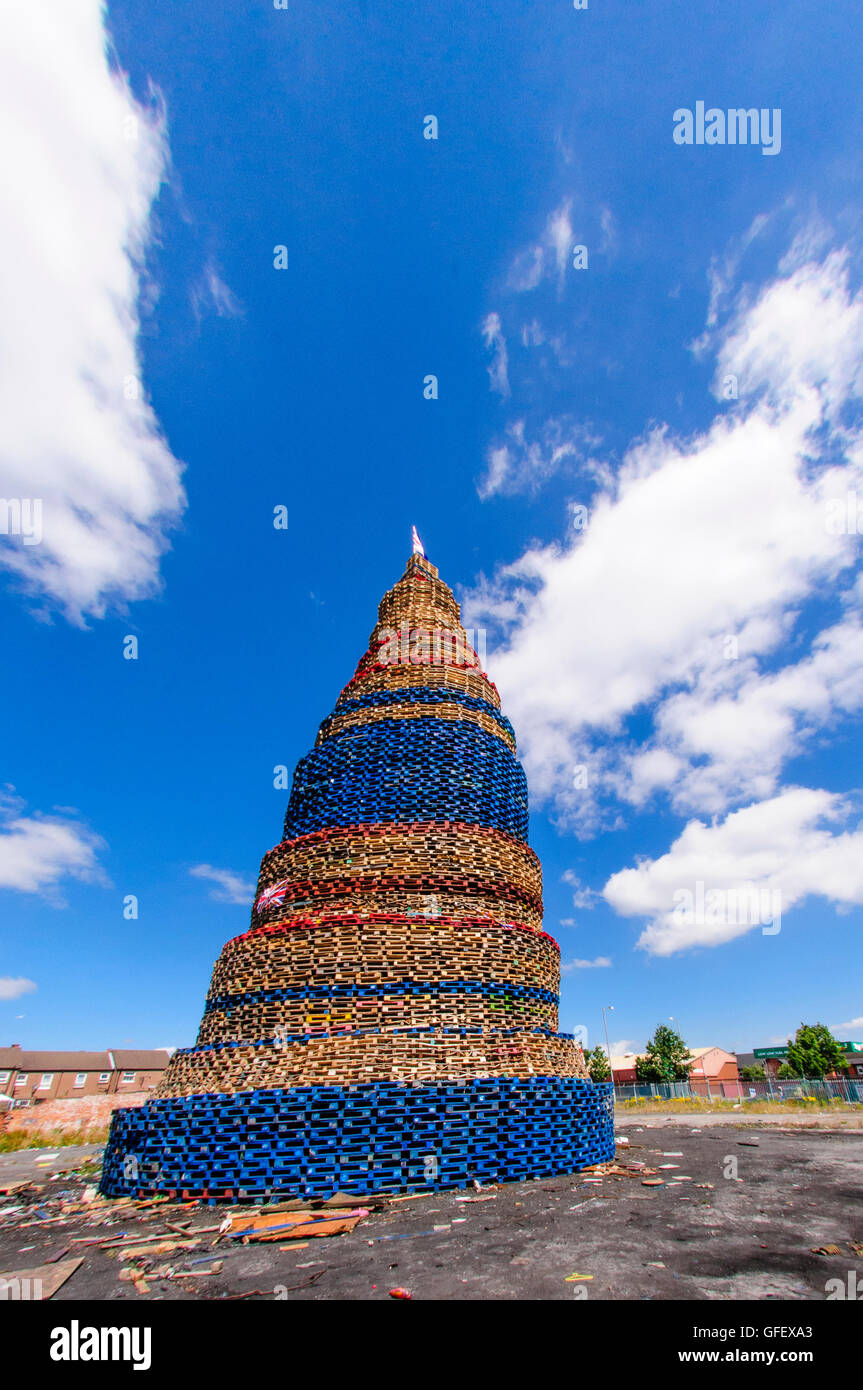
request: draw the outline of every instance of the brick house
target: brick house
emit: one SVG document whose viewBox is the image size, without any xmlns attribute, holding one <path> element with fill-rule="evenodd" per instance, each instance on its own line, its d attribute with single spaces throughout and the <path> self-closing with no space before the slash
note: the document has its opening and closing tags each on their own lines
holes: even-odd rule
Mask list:
<svg viewBox="0 0 863 1390">
<path fill-rule="evenodd" d="M 0 1049 L 0 1095 L 10 1098 L 13 1105 L 32 1104 L 52 1100 L 153 1090 L 170 1060 L 169 1049 L 137 1050 L 110 1049 L 100 1052 L 25 1051 L 14 1045 Z"/>
<path fill-rule="evenodd" d="M 727 1095 L 736 1097 L 739 1093 L 739 1073 L 737 1055 L 715 1046 L 704 1048 L 690 1049 L 691 1064 L 689 1081 L 693 1089 L 706 1095 L 709 1090 L 712 1095 Z"/>
<path fill-rule="evenodd" d="M 693 1090 L 706 1094 L 709 1087 L 711 1094 L 724 1094 L 723 1083 L 728 1083 L 728 1094 L 737 1096 L 739 1075 L 736 1055 L 715 1046 L 703 1048 L 690 1049 L 690 1070 L 689 1081 Z M 636 1068 L 638 1057 L 645 1054 L 628 1053 L 612 1057 L 611 1063 L 615 1085 L 637 1085 Z"/>
<path fill-rule="evenodd" d="M 611 1066 L 614 1083 L 618 1085 L 636 1085 L 636 1064 L 639 1054 L 632 1053 L 611 1056 Z"/>
</svg>

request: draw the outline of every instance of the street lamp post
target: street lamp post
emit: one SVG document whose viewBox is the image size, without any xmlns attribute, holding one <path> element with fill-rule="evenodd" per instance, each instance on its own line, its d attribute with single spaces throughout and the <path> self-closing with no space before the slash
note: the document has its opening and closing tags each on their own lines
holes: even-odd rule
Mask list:
<svg viewBox="0 0 863 1390">
<path fill-rule="evenodd" d="M 610 1011 L 614 1011 L 614 1006 L 607 1006 L 602 1006 L 603 1023 L 610 1074 L 612 1085 L 614 1085 L 614 1079 L 609 1040 L 606 1015 L 606 1007 Z"/>
</svg>

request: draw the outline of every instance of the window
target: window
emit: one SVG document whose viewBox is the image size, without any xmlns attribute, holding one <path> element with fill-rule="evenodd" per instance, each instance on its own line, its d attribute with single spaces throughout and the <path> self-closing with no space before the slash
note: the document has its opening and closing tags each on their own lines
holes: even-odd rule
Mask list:
<svg viewBox="0 0 863 1390">
<path fill-rule="evenodd" d="M 54 1081 L 54 1073 L 43 1073 L 41 1079 L 38 1089 L 50 1089 Z"/>
<path fill-rule="evenodd" d="M 86 1073 L 78 1072 L 75 1077 L 74 1087 L 83 1087 L 86 1082 Z"/>
<path fill-rule="evenodd" d="M 10 1079 L 11 1073 L 8 1071 L 0 1071 L 0 1084 L 6 1084 Z"/>
<path fill-rule="evenodd" d="M 121 1078 L 121 1084 L 127 1084 L 134 1083 L 137 1074 L 133 1071 L 123 1071 Z"/>
<path fill-rule="evenodd" d="M 103 1072 L 99 1074 L 99 1084 L 107 1084 L 110 1078 L 110 1074 L 107 1072 Z"/>
<path fill-rule="evenodd" d="M 28 1080 L 27 1074 L 19 1074 L 15 1081 L 15 1086 L 22 1086 L 27 1084 Z"/>
</svg>

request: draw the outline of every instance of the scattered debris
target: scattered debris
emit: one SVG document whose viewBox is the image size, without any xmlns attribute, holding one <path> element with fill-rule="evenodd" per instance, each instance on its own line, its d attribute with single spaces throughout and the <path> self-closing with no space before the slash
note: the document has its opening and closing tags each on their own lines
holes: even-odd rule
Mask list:
<svg viewBox="0 0 863 1390">
<path fill-rule="evenodd" d="M 591 1274 L 573 1273 L 572 1275 L 566 1276 L 564 1282 L 574 1282 L 591 1281 L 595 1277 Z"/>
<path fill-rule="evenodd" d="M 811 1248 L 812 1253 L 823 1256 L 832 1256 L 841 1255 L 842 1251 L 840 1246 L 835 1244 L 826 1244 L 826 1245 Z"/>
<path fill-rule="evenodd" d="M 370 1214 L 369 1207 L 356 1207 L 343 1215 L 337 1216 L 324 1212 L 303 1211 L 292 1213 L 261 1214 L 227 1218 L 220 1233 L 232 1239 L 238 1238 L 252 1240 L 279 1240 L 323 1236 L 341 1235 L 352 1231 L 358 1223 Z"/>
<path fill-rule="evenodd" d="M 32 1299 L 37 1297 L 44 1301 L 50 1299 L 71 1276 L 83 1261 L 81 1257 L 56 1264 L 44 1264 L 31 1268 L 0 1272 L 0 1278 L 7 1289 L 11 1286 L 21 1288 L 23 1284 L 28 1290 L 26 1297 Z"/>
<path fill-rule="evenodd" d="M 408 1290 L 402 1287 L 394 1287 L 389 1290 L 389 1296 L 396 1299 L 403 1300 L 408 1300 L 412 1298 L 412 1293 Z"/>
<path fill-rule="evenodd" d="M 357 1196 L 342 1192 L 338 1192 L 323 1202 L 323 1206 L 328 1209 L 337 1208 L 345 1208 L 356 1210 L 358 1205 Z M 365 1195 L 361 1198 L 363 1207 L 370 1209 L 382 1208 L 386 1203 L 387 1198 L 379 1195 Z M 308 1202 L 297 1202 L 297 1209 L 308 1207 Z M 266 1211 L 271 1212 L 276 1208 L 269 1204 Z M 282 1209 L 287 1209 L 286 1203 Z M 418 1194 L 423 1196 L 432 1194 Z"/>
</svg>

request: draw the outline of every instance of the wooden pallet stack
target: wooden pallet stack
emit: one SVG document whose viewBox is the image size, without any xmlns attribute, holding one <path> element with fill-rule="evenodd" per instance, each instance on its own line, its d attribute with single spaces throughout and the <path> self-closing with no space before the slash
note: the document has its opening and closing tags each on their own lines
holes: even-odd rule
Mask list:
<svg viewBox="0 0 863 1390">
<path fill-rule="evenodd" d="M 559 950 L 542 928 L 541 868 L 527 841 L 527 786 L 516 755 L 514 732 L 463 628 L 456 599 L 425 556 L 414 555 L 398 583 L 383 598 L 366 653 L 296 770 L 280 842 L 262 858 L 249 930 L 226 944 L 216 963 L 196 1044 L 175 1054 L 153 1099 L 135 1124 L 117 1121 L 110 1171 L 117 1175 L 117 1149 L 150 1118 L 150 1146 L 170 1141 L 176 1158 L 176 1105 L 186 1105 L 191 1134 L 197 1113 L 207 1114 L 208 1133 L 219 1135 L 218 1107 L 235 1118 L 237 1097 L 244 1097 L 251 1124 L 262 1095 L 344 1094 L 348 1112 L 356 1088 L 370 1087 L 392 1107 L 405 1087 L 422 1088 L 431 1106 L 441 1088 L 469 1086 L 485 1125 L 504 1084 L 529 1087 L 524 1119 L 537 1155 L 548 1147 L 536 1128 L 552 1088 L 583 1109 L 589 1083 L 580 1048 L 558 1030 Z M 593 1162 L 610 1141 L 607 1114 L 592 1091 L 594 1141 L 579 1140 L 579 1160 Z M 443 1165 L 454 1136 L 441 1130 L 435 1161 Z M 570 1161 L 559 1137 L 551 1159 L 554 1172 Z M 500 1161 L 518 1142 L 498 1134 Z M 233 1152 L 247 1141 L 225 1133 L 220 1142 Z M 302 1164 L 282 1188 L 300 1191 Z M 380 1137 L 394 1141 L 382 1110 Z"/>
</svg>

